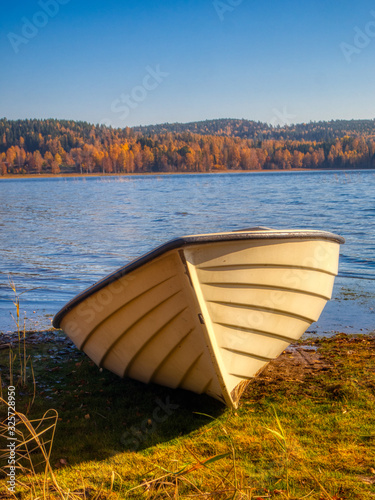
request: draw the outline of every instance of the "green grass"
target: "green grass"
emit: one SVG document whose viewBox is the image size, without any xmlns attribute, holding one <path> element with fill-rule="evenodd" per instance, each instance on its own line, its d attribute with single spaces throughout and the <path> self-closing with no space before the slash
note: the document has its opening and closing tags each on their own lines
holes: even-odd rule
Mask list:
<svg viewBox="0 0 375 500">
<path fill-rule="evenodd" d="M 50 458 L 53 471 L 48 473 L 50 488 L 45 487 L 43 458 L 39 449 L 30 454 L 33 463 L 43 462 L 29 478 L 19 472 L 17 477 L 24 485 L 17 485 L 17 498 L 84 498 L 88 499 L 153 498 L 251 498 L 328 499 L 363 500 L 375 498 L 375 337 L 339 335 L 331 339 L 313 340 L 309 343 L 316 347 L 321 360 L 320 369 L 308 366 L 298 378 L 292 371 L 288 376 L 259 377 L 250 384 L 238 410 L 232 411 L 207 397 L 121 379 L 108 372 L 101 372 L 86 356 L 72 348 L 68 342 L 53 339 L 54 332 L 43 340 L 27 344 L 27 351 L 32 360 L 36 383 L 36 399 L 30 408 L 33 392 L 30 364 L 27 370 L 29 384 L 17 386 L 17 411 L 26 414 L 30 420 L 40 419 L 48 409 L 55 408 L 59 415 Z M 0 350 L 3 398 L 9 381 L 9 356 L 7 350 Z M 41 436 L 48 450 L 52 429 Z M 0 495 L 6 493 L 5 481 L 1 480 Z M 43 421 L 38 430 L 42 431 L 49 424 Z M 52 486 L 54 474 L 60 490 Z"/>
</svg>

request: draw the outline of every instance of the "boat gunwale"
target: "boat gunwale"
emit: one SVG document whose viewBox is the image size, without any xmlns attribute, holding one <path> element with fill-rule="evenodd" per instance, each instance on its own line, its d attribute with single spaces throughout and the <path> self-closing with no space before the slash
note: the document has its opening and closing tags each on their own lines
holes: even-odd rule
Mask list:
<svg viewBox="0 0 375 500">
<path fill-rule="evenodd" d="M 345 239 L 335 234 L 326 231 L 310 230 L 272 230 L 260 228 L 254 228 L 254 229 L 226 232 L 185 236 L 171 240 L 134 260 L 110 274 L 88 288 L 84 290 L 72 299 L 57 313 L 53 319 L 53 323 L 54 328 L 59 328 L 64 317 L 72 310 L 95 293 L 99 291 L 123 277 L 169 252 L 191 246 L 204 244 L 250 240 L 294 240 L 299 241 L 320 240 L 331 241 L 340 244 L 345 244 Z"/>
</svg>

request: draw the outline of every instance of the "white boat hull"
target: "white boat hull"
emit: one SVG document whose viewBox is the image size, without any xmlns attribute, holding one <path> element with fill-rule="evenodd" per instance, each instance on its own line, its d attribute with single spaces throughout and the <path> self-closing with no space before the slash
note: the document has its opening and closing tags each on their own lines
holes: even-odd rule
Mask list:
<svg viewBox="0 0 375 500">
<path fill-rule="evenodd" d="M 344 240 L 329 233 L 293 231 L 283 232 L 270 230 L 187 237 L 160 249 L 144 259 L 123 268 L 71 301 L 55 318 L 54 325 L 63 329 L 79 348 L 83 350 L 98 366 L 108 369 L 120 376 L 210 395 L 235 408 L 248 382 L 291 343 L 299 339 L 308 327 L 318 319 L 326 303 L 331 297 L 334 279 L 338 271 L 339 244 Z"/>
</svg>

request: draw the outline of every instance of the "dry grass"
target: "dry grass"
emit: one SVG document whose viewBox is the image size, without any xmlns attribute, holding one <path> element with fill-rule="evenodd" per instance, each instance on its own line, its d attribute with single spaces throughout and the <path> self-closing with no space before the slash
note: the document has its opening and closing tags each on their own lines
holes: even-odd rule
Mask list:
<svg viewBox="0 0 375 500">
<path fill-rule="evenodd" d="M 374 498 L 375 470 L 375 337 L 344 336 L 309 342 L 316 351 L 306 352 L 298 348 L 285 354 L 250 385 L 239 409 L 234 413 L 208 398 L 127 380 L 122 381 L 110 373 L 101 372 L 83 355 L 74 350 L 66 341 L 57 340 L 59 332 L 37 339 L 23 331 L 9 349 L 0 351 L 0 364 L 7 369 L 1 373 L 2 395 L 0 408 L 5 410 L 0 426 L 0 436 L 5 444 L 8 437 L 6 390 L 11 382 L 17 386 L 17 485 L 15 495 L 8 491 L 5 479 L 0 485 L 0 498 L 16 498 L 20 500 L 113 500 L 129 498 L 160 499 L 255 499 L 370 500 Z M 155 401 L 172 402 L 175 408 L 164 422 L 154 425 L 152 419 Z M 8 448 L 0 444 L 0 476 L 6 479 Z"/>
</svg>

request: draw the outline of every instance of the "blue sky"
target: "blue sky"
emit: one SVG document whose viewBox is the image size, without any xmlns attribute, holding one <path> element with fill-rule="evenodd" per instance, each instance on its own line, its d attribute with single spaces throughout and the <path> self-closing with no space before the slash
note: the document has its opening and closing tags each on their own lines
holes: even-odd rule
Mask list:
<svg viewBox="0 0 375 500">
<path fill-rule="evenodd" d="M 217 118 L 242 118 L 282 124 L 334 119 L 374 118 L 375 44 L 375 4 L 371 1 L 355 1 L 300 0 L 256 2 L 252 0 L 164 0 L 159 1 L 113 0 L 21 0 L 16 2 L 4 2 L 0 26 L 0 53 L 2 72 L 0 80 L 0 115 L 9 119 L 28 118 L 62 118 L 109 124 L 120 127 L 170 122 L 184 122 Z"/>
</svg>

